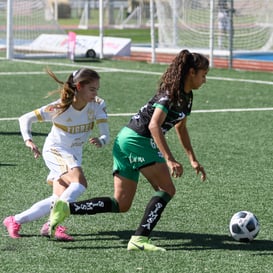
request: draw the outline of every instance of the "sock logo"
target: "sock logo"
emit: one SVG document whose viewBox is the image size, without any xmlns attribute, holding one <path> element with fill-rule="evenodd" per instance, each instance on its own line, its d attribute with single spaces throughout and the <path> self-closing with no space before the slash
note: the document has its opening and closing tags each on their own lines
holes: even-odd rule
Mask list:
<svg viewBox="0 0 273 273">
<path fill-rule="evenodd" d="M 104 202 L 100 201 L 96 202 L 98 203 L 88 202 L 87 202 L 84 204 L 77 205 L 76 203 L 72 203 L 74 204 L 75 211 L 84 210 L 82 211 L 87 211 L 94 210 L 95 207 L 104 207 Z"/>
<path fill-rule="evenodd" d="M 159 216 L 158 211 L 164 206 L 159 202 L 155 204 L 155 209 L 149 213 L 147 220 L 147 223 L 142 225 L 142 227 L 147 228 L 149 230 L 151 230 L 151 226 L 158 217 Z"/>
</svg>

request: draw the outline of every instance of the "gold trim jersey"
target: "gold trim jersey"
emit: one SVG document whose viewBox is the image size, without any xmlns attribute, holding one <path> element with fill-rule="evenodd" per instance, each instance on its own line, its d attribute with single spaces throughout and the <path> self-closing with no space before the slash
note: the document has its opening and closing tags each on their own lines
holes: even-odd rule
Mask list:
<svg viewBox="0 0 273 273">
<path fill-rule="evenodd" d="M 95 122 L 98 125 L 100 133 L 99 139 L 102 145 L 109 143 L 109 135 L 108 118 L 106 110 L 106 106 L 104 100 L 98 97 L 96 97 L 95 101 L 88 103 L 81 111 L 74 109 L 72 105 L 65 111 L 59 115 L 57 115 L 57 109 L 55 106 L 59 104 L 61 100 L 58 100 L 33 111 L 25 114 L 19 118 L 19 121 L 21 133 L 24 140 L 32 139 L 31 128 L 33 122 L 43 122 L 45 121 L 52 122 L 53 125 L 50 132 L 47 137 L 46 141 L 46 145 L 52 146 L 51 145 L 70 148 L 75 147 L 81 147 L 92 133 Z"/>
</svg>

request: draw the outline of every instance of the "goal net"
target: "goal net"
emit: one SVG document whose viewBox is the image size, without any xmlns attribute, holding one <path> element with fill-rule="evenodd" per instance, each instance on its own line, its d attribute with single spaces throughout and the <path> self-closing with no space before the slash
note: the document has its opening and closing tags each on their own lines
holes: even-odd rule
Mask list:
<svg viewBox="0 0 273 273">
<path fill-rule="evenodd" d="M 233 50 L 242 51 L 249 51 L 268 50 L 273 49 L 273 0 L 206 0 L 155 0 L 156 4 L 158 25 L 159 47 L 188 48 L 209 49 L 212 44 L 215 49 L 227 49 L 229 46 L 229 42 L 231 22 L 231 17 L 233 22 Z M 225 11 L 221 5 L 226 5 Z M 210 7 L 213 2 L 213 9 Z M 234 8 L 232 13 L 231 7 Z M 231 1 L 234 1 L 232 6 Z"/>
<path fill-rule="evenodd" d="M 53 7 L 48 0 L 12 0 L 12 7 L 11 5 L 12 12 L 8 15 L 8 1 L 0 0 L 0 21 L 1 25 L 0 30 L 0 45 L 2 50 L 6 50 L 7 42 L 7 32 L 10 31 L 12 40 L 11 47 L 12 54 L 14 57 L 27 56 L 36 56 L 48 55 L 52 56 L 57 55 L 60 53 L 39 49 L 37 46 L 33 45 L 33 41 L 43 34 L 65 34 L 65 31 L 60 28 L 54 17 Z M 9 31 L 7 25 L 8 16 L 12 14 L 11 22 L 12 27 Z"/>
</svg>

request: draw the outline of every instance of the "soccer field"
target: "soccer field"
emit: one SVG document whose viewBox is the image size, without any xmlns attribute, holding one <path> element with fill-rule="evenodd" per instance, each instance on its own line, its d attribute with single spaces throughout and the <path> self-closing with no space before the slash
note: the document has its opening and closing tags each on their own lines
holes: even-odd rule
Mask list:
<svg viewBox="0 0 273 273">
<path fill-rule="evenodd" d="M 243 273 L 248 272 L 263 273 L 272 272 L 273 262 L 273 231 L 272 154 L 273 74 L 267 73 L 212 69 L 208 75 L 206 84 L 199 90 L 194 91 L 193 111 L 188 120 L 188 127 L 194 149 L 198 159 L 205 168 L 209 179 L 205 182 L 201 182 L 192 169 L 177 139 L 174 130 L 165 136 L 177 160 L 184 164 L 184 177 L 174 180 L 177 190 L 176 195 L 166 208 L 159 223 L 152 234 L 152 238 L 156 245 L 166 248 L 167 252 L 162 253 L 130 252 L 126 250 L 128 240 L 138 225 L 144 210 L 153 193 L 152 189 L 142 176 L 139 182 L 139 187 L 131 209 L 126 214 L 103 214 L 91 216 L 70 216 L 64 223 L 69 229 L 69 233 L 75 238 L 75 242 L 59 242 L 41 237 L 38 232 L 47 218 L 22 225 L 21 232 L 22 238 L 15 240 L 8 237 L 5 228 L 1 226 L 0 256 L 1 272 L 22 273 L 57 273 L 61 272 L 76 273 L 86 272 L 99 273 L 204 273 Z M 0 60 L 1 99 L 0 116 L 1 173 L 0 216 L 1 221 L 7 216 L 16 214 L 28 208 L 37 201 L 51 195 L 53 189 L 45 183 L 48 171 L 42 159 L 35 160 L 29 150 L 25 147 L 19 131 L 18 117 L 57 98 L 57 95 L 45 99 L 49 91 L 55 90 L 58 86 L 44 71 L 47 66 L 61 79 L 65 80 L 69 73 L 83 66 L 88 66 L 99 72 L 101 79 L 99 95 L 106 100 L 109 117 L 111 144 L 99 150 L 89 145 L 84 147 L 83 168 L 89 183 L 89 188 L 80 199 L 98 196 L 112 196 L 113 191 L 112 164 L 112 144 L 116 134 L 129 119 L 155 92 L 160 75 L 164 72 L 166 65 L 104 60 L 100 62 L 88 63 L 72 63 L 67 60 L 20 60 L 12 61 Z M 261 227 L 258 237 L 251 243 L 238 243 L 229 236 L 228 226 L 231 216 L 239 210 L 249 210 L 258 217 Z M 34 139 L 41 149 L 51 125 L 47 123 L 33 124 Z"/>
</svg>

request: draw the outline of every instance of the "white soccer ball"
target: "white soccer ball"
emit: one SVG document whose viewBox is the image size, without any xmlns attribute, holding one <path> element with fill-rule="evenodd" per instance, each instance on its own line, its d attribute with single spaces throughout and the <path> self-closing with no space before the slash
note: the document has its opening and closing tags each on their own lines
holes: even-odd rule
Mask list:
<svg viewBox="0 0 273 273">
<path fill-rule="evenodd" d="M 246 211 L 239 211 L 233 215 L 230 221 L 229 227 L 230 233 L 233 239 L 237 241 L 244 242 L 249 242 L 253 240 L 258 235 L 260 228 L 259 222 L 257 218 L 252 212 Z"/>
</svg>

